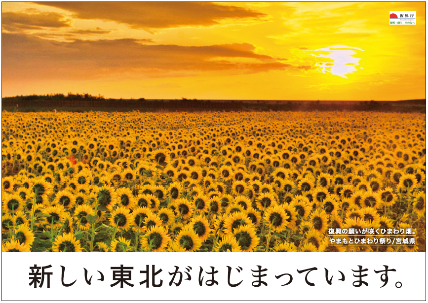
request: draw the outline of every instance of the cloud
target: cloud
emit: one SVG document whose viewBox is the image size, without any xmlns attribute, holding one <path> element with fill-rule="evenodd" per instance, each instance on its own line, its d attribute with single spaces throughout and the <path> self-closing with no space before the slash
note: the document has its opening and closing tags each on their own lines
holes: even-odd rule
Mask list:
<svg viewBox="0 0 428 303">
<path fill-rule="evenodd" d="M 82 35 L 86 35 L 103 34 L 108 34 L 112 31 L 108 30 L 102 30 L 102 29 L 98 27 L 94 29 L 90 29 L 86 30 L 81 29 L 70 31 L 69 32 L 69 33 Z"/>
<path fill-rule="evenodd" d="M 65 18 L 61 14 L 52 12 L 41 12 L 32 14 L 17 12 L 3 12 L 2 15 L 2 28 L 6 30 L 11 32 L 15 32 L 25 30 L 31 30 L 47 28 L 55 28 L 70 27 L 70 24 L 68 20 L 62 20 Z"/>
<path fill-rule="evenodd" d="M 308 70 L 310 66 L 295 66 L 279 62 L 272 57 L 255 53 L 255 47 L 249 43 L 202 46 L 157 45 L 144 44 L 145 40 L 131 39 L 101 40 L 76 40 L 72 42 L 63 42 L 51 41 L 27 35 L 3 33 L 2 42 L 3 66 L 2 64 L 3 79 L 7 80 L 44 79 L 57 79 L 61 80 L 76 79 L 88 79 L 126 77 L 133 78 L 183 76 L 194 75 L 195 73 L 220 71 L 224 74 L 249 73 L 265 72 L 271 70 Z M 248 58 L 253 60 L 240 62 L 239 58 Z"/>
<path fill-rule="evenodd" d="M 128 24 L 133 28 L 140 29 L 152 29 L 168 28 L 184 26 L 210 26 L 218 24 L 221 19 L 260 18 L 266 15 L 246 8 L 234 6 L 217 4 L 206 2 L 35 2 L 38 4 L 45 5 L 66 10 L 74 13 L 76 18 L 85 19 L 97 19 L 113 21 Z"/>
</svg>

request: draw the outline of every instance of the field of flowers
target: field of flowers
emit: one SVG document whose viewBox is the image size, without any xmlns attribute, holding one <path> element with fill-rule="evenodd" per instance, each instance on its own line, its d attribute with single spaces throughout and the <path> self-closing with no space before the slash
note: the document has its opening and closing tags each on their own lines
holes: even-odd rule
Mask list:
<svg viewBox="0 0 428 303">
<path fill-rule="evenodd" d="M 16 113 L 3 112 L 2 129 L 2 251 L 217 251 L 296 251 L 305 252 L 330 251 L 425 251 L 426 189 L 426 157 L 425 114 L 350 112 L 300 112 L 124 113 L 93 112 L 81 113 L 62 112 Z M 332 245 L 327 234 L 330 228 L 383 229 L 413 229 L 416 233 L 416 243 L 397 246 L 370 245 L 365 241 L 374 236 L 369 233 L 361 237 L 360 245 Z"/>
</svg>

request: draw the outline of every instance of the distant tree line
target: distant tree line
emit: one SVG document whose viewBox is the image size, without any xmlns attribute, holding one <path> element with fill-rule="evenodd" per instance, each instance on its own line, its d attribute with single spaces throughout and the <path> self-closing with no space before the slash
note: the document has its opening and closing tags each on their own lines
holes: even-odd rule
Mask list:
<svg viewBox="0 0 428 303">
<path fill-rule="evenodd" d="M 255 100 L 251 101 L 231 100 L 203 100 L 184 98 L 173 100 L 148 100 L 144 98 L 134 99 L 105 99 L 102 95 L 94 96 L 90 94 L 78 94 L 68 93 L 67 95 L 57 94 L 19 96 L 2 98 L 2 105 L 5 110 L 12 110 L 11 108 L 19 105 L 19 111 L 61 110 L 74 111 L 104 110 L 113 111 L 128 111 L 132 110 L 147 111 L 185 111 L 189 112 L 198 111 L 338 111 L 370 111 L 393 112 L 425 112 L 425 102 L 424 100 L 415 104 L 412 100 L 396 102 L 388 101 L 356 101 L 352 102 L 332 101 L 267 101 Z"/>
</svg>

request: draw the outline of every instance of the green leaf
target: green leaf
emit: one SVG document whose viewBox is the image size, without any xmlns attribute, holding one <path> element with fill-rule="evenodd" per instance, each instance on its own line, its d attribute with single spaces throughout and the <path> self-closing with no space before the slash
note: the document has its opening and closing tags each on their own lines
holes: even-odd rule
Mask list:
<svg viewBox="0 0 428 303">
<path fill-rule="evenodd" d="M 91 225 L 95 223 L 98 218 L 98 217 L 99 216 L 95 215 L 88 214 L 86 217 L 87 220 Z"/>
<path fill-rule="evenodd" d="M 75 240 L 80 240 L 83 236 L 84 232 L 83 234 L 83 231 L 78 231 L 78 232 L 74 234 L 74 237 L 77 239 Z"/>
<path fill-rule="evenodd" d="M 297 234 L 294 235 L 290 238 L 295 239 L 299 240 L 304 238 L 304 236 L 302 235 L 295 235 Z"/>
<path fill-rule="evenodd" d="M 109 209 L 104 206 L 100 205 L 98 205 L 98 210 L 103 211 L 108 211 Z"/>
</svg>

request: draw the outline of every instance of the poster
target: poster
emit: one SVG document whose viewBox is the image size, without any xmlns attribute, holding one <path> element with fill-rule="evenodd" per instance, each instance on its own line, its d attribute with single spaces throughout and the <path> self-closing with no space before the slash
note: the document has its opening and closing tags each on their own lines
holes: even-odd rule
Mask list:
<svg viewBox="0 0 428 303">
<path fill-rule="evenodd" d="M 2 2 L 2 300 L 30 301 L 35 300 L 202 300 L 426 300 L 426 47 L 425 2 Z"/>
</svg>

